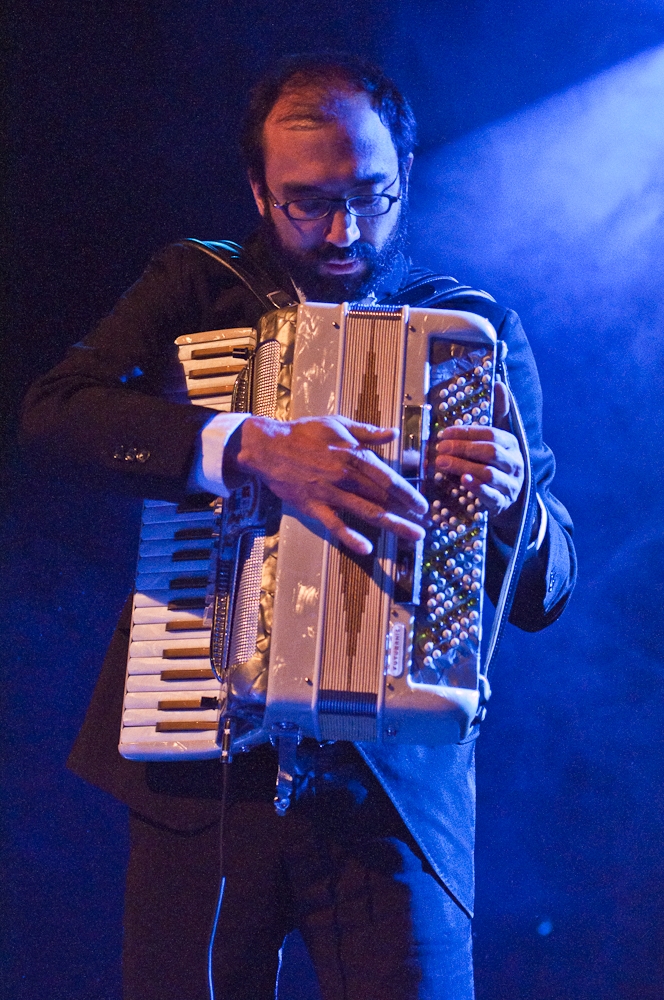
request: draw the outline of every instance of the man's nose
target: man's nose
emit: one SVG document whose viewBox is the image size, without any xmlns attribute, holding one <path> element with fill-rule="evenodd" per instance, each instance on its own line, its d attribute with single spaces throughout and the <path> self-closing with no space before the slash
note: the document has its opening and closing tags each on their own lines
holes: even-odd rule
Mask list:
<svg viewBox="0 0 664 1000">
<path fill-rule="evenodd" d="M 348 211 L 344 206 L 341 206 L 330 215 L 326 238 L 327 242 L 339 247 L 344 247 L 352 245 L 360 236 L 360 232 L 357 222 L 357 218 Z"/>
</svg>

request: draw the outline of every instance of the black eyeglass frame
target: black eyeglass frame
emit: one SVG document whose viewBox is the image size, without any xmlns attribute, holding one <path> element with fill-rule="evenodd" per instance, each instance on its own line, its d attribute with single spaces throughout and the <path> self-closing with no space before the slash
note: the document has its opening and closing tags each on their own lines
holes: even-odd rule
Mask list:
<svg viewBox="0 0 664 1000">
<path fill-rule="evenodd" d="M 307 222 L 320 221 L 328 217 L 335 210 L 334 205 L 343 205 L 348 213 L 357 218 L 379 218 L 389 213 L 395 203 L 401 200 L 403 191 L 396 196 L 387 194 L 387 190 L 398 180 L 399 174 L 383 191 L 370 195 L 358 195 L 347 198 L 336 198 L 316 197 L 295 199 L 279 204 L 272 192 L 267 189 L 272 201 L 273 207 L 282 211 L 290 221 L 299 222 Z M 303 217 L 295 217 L 290 214 L 290 206 L 297 203 L 308 201 L 320 201 L 329 205 L 328 209 L 321 215 L 309 218 Z M 388 207 L 382 212 L 363 215 L 353 211 L 352 202 L 358 200 L 363 200 L 369 198 L 386 198 L 389 202 Z"/>
</svg>

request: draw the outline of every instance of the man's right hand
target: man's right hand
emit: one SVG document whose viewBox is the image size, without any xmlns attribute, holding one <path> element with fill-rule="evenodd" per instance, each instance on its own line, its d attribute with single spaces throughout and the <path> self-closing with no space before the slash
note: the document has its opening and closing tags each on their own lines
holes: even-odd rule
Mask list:
<svg viewBox="0 0 664 1000">
<path fill-rule="evenodd" d="M 348 512 L 373 527 L 389 531 L 406 540 L 417 541 L 424 536 L 424 529 L 415 522 L 427 512 L 428 506 L 425 498 L 366 446 L 390 443 L 397 435 L 396 430 L 359 423 L 343 417 L 308 417 L 289 422 L 254 416 L 246 419 L 241 426 L 241 444 L 235 461 L 239 471 L 257 476 L 280 498 L 306 516 L 317 519 L 335 539 L 359 555 L 369 554 L 373 547 L 367 538 L 344 523 L 341 515 Z"/>
</svg>

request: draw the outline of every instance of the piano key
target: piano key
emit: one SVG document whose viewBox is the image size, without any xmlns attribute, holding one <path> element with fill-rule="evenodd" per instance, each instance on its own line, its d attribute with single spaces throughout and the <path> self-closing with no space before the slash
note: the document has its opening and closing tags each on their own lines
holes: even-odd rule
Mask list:
<svg viewBox="0 0 664 1000">
<path fill-rule="evenodd" d="M 161 656 L 135 656 L 129 658 L 128 665 L 128 676 L 153 674 L 160 675 L 163 670 L 168 669 L 175 666 L 175 664 L 167 664 Z M 187 669 L 210 669 L 210 662 L 209 653 L 205 656 L 197 659 L 189 659 L 181 661 L 186 665 Z"/>
<path fill-rule="evenodd" d="M 232 399 L 230 395 L 220 401 L 218 396 L 209 397 L 193 400 L 194 405 L 199 405 L 209 409 L 213 409 L 219 412 L 231 412 Z"/>
<path fill-rule="evenodd" d="M 209 657 L 209 643 L 197 642 L 189 637 L 181 639 L 171 637 L 162 640 L 148 641 L 133 641 L 130 646 L 129 654 L 130 658 L 148 658 L 161 657 L 165 659 L 189 659 Z M 209 640 L 209 632 L 205 635 Z"/>
<path fill-rule="evenodd" d="M 156 725 L 161 722 L 174 724 L 179 723 L 217 723 L 219 710 L 197 710 L 179 713 L 176 720 L 170 712 L 161 712 L 156 709 L 127 709 L 123 714 L 123 726 L 135 726 Z"/>
<path fill-rule="evenodd" d="M 146 759 L 155 759 L 158 755 L 164 760 L 176 760 L 187 759 L 182 750 L 182 743 L 190 744 L 199 744 L 203 750 L 208 749 L 211 757 L 220 755 L 220 747 L 216 744 L 214 739 L 215 733 L 208 730 L 187 732 L 185 740 L 178 740 L 178 745 L 174 747 L 172 739 L 169 741 L 157 734 L 155 727 L 136 727 L 123 728 L 121 744 L 124 748 L 148 744 L 146 751 Z M 196 746 L 196 756 L 199 756 L 199 750 Z"/>
<path fill-rule="evenodd" d="M 177 506 L 169 504 L 163 506 L 146 508 L 143 513 L 143 524 L 173 523 L 175 527 L 188 524 L 204 524 L 214 518 L 213 510 L 208 503 L 204 506 L 200 505 L 202 509 L 191 511 L 178 510 Z"/>
<path fill-rule="evenodd" d="M 172 610 L 191 610 L 205 608 L 205 594 L 199 587 L 197 589 L 178 589 L 176 593 L 169 589 L 137 591 L 134 596 L 134 609 L 152 607 L 163 607 Z M 213 592 L 210 588 L 210 598 L 213 598 Z"/>
<path fill-rule="evenodd" d="M 189 359 L 183 358 L 181 362 L 182 367 L 187 373 L 188 365 L 197 361 L 204 361 L 209 363 L 210 359 L 235 359 L 244 361 L 245 363 L 249 360 L 252 348 L 249 343 L 244 344 L 241 340 L 237 340 L 225 344 L 221 342 L 211 346 L 203 346 L 196 348 L 191 347 Z"/>
<path fill-rule="evenodd" d="M 181 337 L 176 342 L 178 349 L 178 358 L 181 364 L 203 351 L 216 351 L 224 352 L 230 349 L 245 347 L 251 349 L 255 346 L 257 337 L 255 330 L 248 328 L 237 328 L 236 330 L 218 331 L 208 337 L 205 333 L 198 342 L 191 340 L 186 343 L 180 343 Z M 226 336 L 219 336 L 222 332 Z"/>
<path fill-rule="evenodd" d="M 213 395 L 217 396 L 226 395 L 231 396 L 233 391 L 234 384 L 234 380 L 230 383 L 226 380 L 216 379 L 212 379 L 204 385 L 187 389 L 187 395 L 189 399 L 198 399 L 207 398 Z"/>
<path fill-rule="evenodd" d="M 172 694 L 182 696 L 188 696 L 192 690 L 218 696 L 221 692 L 221 685 L 216 677 L 206 678 L 189 678 L 162 680 L 160 674 L 146 674 L 128 675 L 126 689 L 127 693 L 140 692 L 153 692 L 162 695 Z M 163 662 L 160 658 L 159 663 L 163 669 Z"/>
<path fill-rule="evenodd" d="M 176 530 L 173 537 L 175 541 L 180 541 L 203 540 L 215 538 L 214 524 L 209 526 L 180 528 Z"/>
<path fill-rule="evenodd" d="M 194 573 L 203 575 L 209 567 L 210 558 L 201 559 L 175 560 L 168 556 L 161 556 L 157 557 L 138 558 L 137 577 L 155 575 L 169 570 L 173 577 L 177 574 Z"/>
<path fill-rule="evenodd" d="M 169 610 L 168 605 L 153 605 L 146 607 L 135 607 L 132 618 L 134 626 L 158 623 L 177 623 L 178 621 L 189 623 L 186 627 L 202 622 L 202 617 L 200 613 L 179 609 Z M 203 627 L 200 623 L 198 627 Z"/>
<path fill-rule="evenodd" d="M 128 692 L 125 698 L 125 710 L 136 709 L 147 709 L 163 711 L 217 711 L 219 707 L 214 693 L 197 688 L 186 692 L 178 691 L 173 692 L 171 688 L 166 691 Z"/>
<path fill-rule="evenodd" d="M 211 493 L 203 492 L 204 493 L 191 494 L 177 504 L 177 514 L 186 514 L 200 512 L 209 512 L 213 507 L 216 502 L 216 498 Z"/>
<path fill-rule="evenodd" d="M 152 522 L 143 525 L 141 532 L 141 544 L 147 541 L 154 541 L 170 539 L 176 540 L 187 540 L 187 538 L 213 538 L 216 519 L 211 512 L 210 515 L 196 515 L 198 520 L 188 520 L 181 516 L 177 520 Z"/>
<path fill-rule="evenodd" d="M 206 592 L 209 583 L 214 581 L 214 568 L 210 573 L 196 575 L 188 574 L 179 576 L 171 569 L 171 573 L 154 574 L 148 573 L 137 575 L 136 582 L 137 591 L 143 592 L 163 590 L 167 589 L 173 591 L 175 596 L 182 596 L 174 592 L 195 590 Z"/>
<path fill-rule="evenodd" d="M 194 380 L 211 378 L 216 377 L 230 379 L 233 385 L 236 377 L 246 366 L 246 361 L 230 358 L 228 359 L 218 359 L 215 365 L 211 361 L 197 362 L 193 362 L 186 366 L 187 386 Z"/>
<path fill-rule="evenodd" d="M 204 626 L 199 618 L 198 622 L 187 622 L 184 629 L 176 630 L 166 627 L 172 623 L 158 623 L 138 624 L 134 623 L 132 627 L 131 638 L 132 643 L 144 641 L 164 641 L 169 643 L 172 639 L 176 640 L 184 635 L 190 644 L 200 639 L 204 641 L 210 637 L 210 626 Z M 188 626 L 194 625 L 193 630 Z"/>
<path fill-rule="evenodd" d="M 139 549 L 139 559 L 152 557 L 165 556 L 179 554 L 175 557 L 175 561 L 181 561 L 185 559 L 210 559 L 212 552 L 212 546 L 210 542 L 197 545 L 192 545 L 191 539 L 176 539 L 172 537 L 161 539 L 147 539 L 141 541 Z M 179 556 L 181 552 L 193 554 L 185 557 Z"/>
<path fill-rule="evenodd" d="M 207 668 L 196 668 L 176 667 L 169 669 L 162 670 L 160 677 L 164 682 L 187 680 L 191 681 L 208 680 L 215 677 L 214 672 L 210 666 Z"/>
<path fill-rule="evenodd" d="M 157 723 L 155 729 L 157 733 L 189 733 L 193 731 L 217 731 L 218 727 L 218 722 L 216 723 L 193 720 L 188 723 L 165 720 Z"/>
</svg>

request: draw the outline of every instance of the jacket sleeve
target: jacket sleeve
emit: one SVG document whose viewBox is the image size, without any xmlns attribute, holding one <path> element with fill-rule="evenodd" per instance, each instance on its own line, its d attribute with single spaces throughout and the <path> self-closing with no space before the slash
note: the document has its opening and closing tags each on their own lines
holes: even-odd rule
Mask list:
<svg viewBox="0 0 664 1000">
<path fill-rule="evenodd" d="M 176 360 L 175 337 L 204 328 L 200 277 L 191 265 L 192 251 L 178 244 L 166 248 L 152 260 L 142 277 L 124 294 L 110 314 L 82 341 L 71 348 L 62 362 L 34 383 L 24 400 L 21 437 L 27 459 L 44 473 L 100 489 L 167 500 L 179 500 L 184 493 L 200 428 L 216 411 L 159 398 L 169 366 Z"/>
<path fill-rule="evenodd" d="M 513 311 L 508 310 L 498 332 L 507 345 L 507 366 L 511 387 L 523 420 L 529 445 L 534 479 L 538 494 L 547 509 L 548 521 L 546 536 L 539 550 L 527 559 L 523 566 L 509 620 L 525 631 L 537 631 L 554 622 L 561 615 L 573 589 L 576 577 L 576 558 L 572 540 L 572 523 L 566 508 L 549 492 L 555 469 L 554 455 L 542 439 L 542 394 L 534 358 L 518 316 Z M 506 564 L 505 557 L 490 538 L 486 578 L 486 590 L 493 603 L 497 600 Z"/>
</svg>

